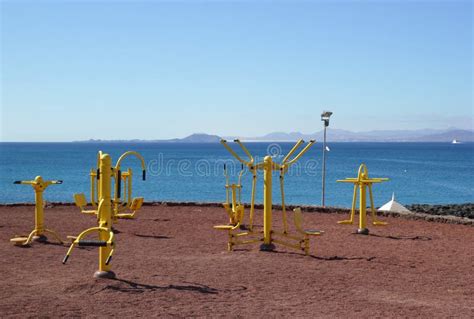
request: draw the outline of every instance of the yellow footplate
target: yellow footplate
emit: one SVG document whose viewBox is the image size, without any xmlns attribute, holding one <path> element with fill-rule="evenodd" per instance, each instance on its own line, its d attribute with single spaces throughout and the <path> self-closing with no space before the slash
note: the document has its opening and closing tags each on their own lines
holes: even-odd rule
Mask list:
<svg viewBox="0 0 474 319">
<path fill-rule="evenodd" d="M 218 226 L 213 226 L 214 229 L 227 230 L 229 230 L 235 227 L 231 225 L 216 225 Z"/>
<path fill-rule="evenodd" d="M 10 242 L 14 244 L 15 245 L 22 245 L 26 242 L 28 238 L 26 237 L 16 237 L 11 239 L 10 238 Z"/>
</svg>

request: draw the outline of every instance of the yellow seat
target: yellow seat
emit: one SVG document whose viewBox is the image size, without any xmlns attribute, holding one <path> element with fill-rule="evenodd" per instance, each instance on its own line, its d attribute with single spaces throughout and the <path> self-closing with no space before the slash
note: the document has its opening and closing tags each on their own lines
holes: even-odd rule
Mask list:
<svg viewBox="0 0 474 319">
<path fill-rule="evenodd" d="M 81 213 L 88 214 L 95 214 L 98 212 L 95 210 L 88 210 L 84 209 L 87 205 L 87 201 L 85 195 L 82 193 L 78 193 L 80 194 L 75 194 L 73 195 L 76 206 L 77 206 L 81 209 Z"/>
<path fill-rule="evenodd" d="M 232 207 L 230 203 L 224 203 L 222 204 L 230 219 L 230 223 L 236 225 L 234 224 L 242 223 L 244 216 L 244 211 L 245 209 L 243 204 L 236 204 L 234 212 Z"/>
<path fill-rule="evenodd" d="M 130 210 L 134 213 L 139 210 L 142 206 L 144 201 L 144 198 L 142 197 L 135 197 L 137 198 L 133 198 L 132 203 L 130 205 Z"/>
<path fill-rule="evenodd" d="M 131 203 L 128 208 L 131 212 L 132 213 L 124 213 L 116 214 L 117 219 L 118 218 L 125 219 L 133 219 L 136 212 L 142 207 L 144 200 L 144 198 L 142 197 L 135 197 L 137 198 L 133 198 Z"/>
<path fill-rule="evenodd" d="M 318 230 L 312 230 L 304 229 L 302 228 L 303 218 L 301 211 L 301 208 L 296 208 L 292 211 L 294 211 L 294 220 L 295 226 L 297 231 L 305 235 L 312 236 L 316 236 L 321 235 L 325 232 L 324 231 Z"/>
<path fill-rule="evenodd" d="M 301 212 L 301 208 L 298 207 L 293 210 L 294 212 L 294 222 L 296 230 L 301 234 L 304 235 L 303 241 L 304 245 L 304 251 L 306 255 L 309 255 L 309 236 L 318 236 L 322 235 L 325 231 L 317 230 L 306 230 L 302 228 L 303 221 L 303 217 Z"/>
</svg>

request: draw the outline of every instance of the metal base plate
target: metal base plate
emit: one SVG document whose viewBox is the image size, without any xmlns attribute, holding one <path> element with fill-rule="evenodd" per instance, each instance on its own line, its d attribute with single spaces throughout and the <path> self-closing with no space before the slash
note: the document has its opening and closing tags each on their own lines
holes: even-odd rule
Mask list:
<svg viewBox="0 0 474 319">
<path fill-rule="evenodd" d="M 113 279 L 117 277 L 113 271 L 99 271 L 99 270 L 94 273 L 94 278 L 103 279 Z"/>
<path fill-rule="evenodd" d="M 32 237 L 32 241 L 39 242 L 47 242 L 48 239 L 47 238 L 45 235 L 41 235 L 39 236 L 34 236 Z"/>
<path fill-rule="evenodd" d="M 272 251 L 276 248 L 274 244 L 261 244 L 260 247 L 260 251 Z"/>
<path fill-rule="evenodd" d="M 369 235 L 369 229 L 365 228 L 361 229 L 360 228 L 357 230 L 357 234 L 365 235 Z"/>
</svg>

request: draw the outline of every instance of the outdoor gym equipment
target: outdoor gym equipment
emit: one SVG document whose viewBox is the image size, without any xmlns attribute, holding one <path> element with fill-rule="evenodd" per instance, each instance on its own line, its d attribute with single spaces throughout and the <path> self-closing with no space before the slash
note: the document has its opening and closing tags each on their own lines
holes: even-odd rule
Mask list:
<svg viewBox="0 0 474 319">
<path fill-rule="evenodd" d="M 243 221 L 244 213 L 244 206 L 241 201 L 241 192 L 242 190 L 241 179 L 244 172 L 244 164 L 241 165 L 241 170 L 238 176 L 238 184 L 229 184 L 229 177 L 227 173 L 227 169 L 224 163 L 224 174 L 226 179 L 226 183 L 225 187 L 226 191 L 226 202 L 222 204 L 225 210 L 229 216 L 229 224 L 234 226 L 238 224 L 241 225 Z M 253 219 L 253 204 L 251 210 L 251 215 Z"/>
<path fill-rule="evenodd" d="M 97 210 L 98 227 L 94 227 L 87 229 L 79 234 L 74 240 L 68 250 L 66 255 L 63 260 L 63 264 L 66 263 L 73 249 L 76 245 L 80 246 L 86 246 L 99 247 L 99 268 L 94 275 L 95 278 L 115 278 L 115 273 L 111 269 L 110 263 L 115 248 L 114 235 L 112 228 L 112 214 L 113 212 L 111 196 L 111 180 L 113 175 L 116 174 L 115 168 L 111 166 L 111 159 L 109 155 L 99 152 L 99 168 L 97 171 L 97 175 L 99 182 L 99 202 Z M 92 233 L 98 233 L 99 240 L 86 240 L 85 237 Z"/>
<path fill-rule="evenodd" d="M 359 189 L 359 227 L 357 231 L 358 234 L 368 235 L 370 230 L 367 228 L 366 207 L 366 186 L 369 191 L 372 220 L 372 224 L 375 226 L 384 226 L 388 224 L 386 222 L 378 221 L 376 217 L 376 212 L 373 199 L 372 184 L 390 180 L 387 178 L 369 178 L 368 170 L 365 164 L 361 164 L 359 168 L 357 178 L 347 178 L 343 180 L 337 180 L 337 182 L 352 183 L 354 184 L 353 197 L 351 211 L 349 220 L 338 221 L 339 224 L 353 224 L 356 207 L 357 189 Z"/>
<path fill-rule="evenodd" d="M 234 245 L 248 244 L 262 242 L 260 249 L 266 251 L 274 250 L 275 246 L 273 243 L 279 244 L 309 253 L 309 245 L 308 238 L 312 235 L 321 235 L 322 231 L 304 231 L 301 226 L 302 220 L 300 209 L 295 212 L 295 226 L 297 230 L 297 234 L 289 234 L 284 194 L 284 176 L 290 166 L 294 164 L 316 142 L 312 140 L 295 156 L 290 161 L 290 158 L 305 141 L 299 140 L 290 151 L 283 159 L 281 163 L 277 163 L 273 161 L 271 156 L 266 156 L 262 162 L 256 164 L 253 157 L 246 147 L 238 140 L 234 140 L 241 148 L 245 154 L 249 157 L 249 161 L 243 159 L 229 146 L 225 140 L 221 140 L 221 144 L 240 162 L 249 169 L 253 176 L 248 230 L 244 232 L 238 232 L 243 221 L 243 206 L 240 202 L 240 195 L 241 187 L 240 182 L 243 169 L 239 175 L 239 184 L 233 186 L 228 184 L 228 180 L 226 180 L 226 201 L 224 207 L 231 218 L 230 224 L 213 226 L 216 229 L 228 231 L 228 250 L 232 252 Z M 279 232 L 272 229 L 272 173 L 277 169 L 280 173 L 280 186 L 282 201 L 283 232 Z M 253 226 L 255 194 L 257 170 L 263 170 L 264 176 L 264 203 L 263 232 L 254 231 Z M 232 209 L 229 209 L 229 188 L 232 192 Z M 246 241 L 245 236 L 254 236 Z M 297 243 L 284 241 L 285 239 L 295 241 Z M 235 200 L 237 191 L 239 200 Z M 232 219 L 233 216 L 237 216 L 237 218 Z M 282 238 L 273 238 L 276 236 Z"/>
<path fill-rule="evenodd" d="M 35 192 L 35 227 L 28 236 L 19 236 L 17 235 L 13 238 L 9 240 L 16 245 L 20 245 L 24 246 L 29 245 L 32 241 L 45 242 L 47 241 L 47 236 L 46 238 L 45 233 L 49 233 L 53 235 L 60 243 L 63 243 L 59 235 L 55 232 L 44 227 L 44 210 L 43 193 L 46 188 L 50 185 L 55 184 L 62 184 L 61 180 L 44 181 L 41 176 L 37 176 L 34 180 L 26 181 L 15 181 L 14 184 L 22 184 L 31 185 Z"/>
<path fill-rule="evenodd" d="M 143 197 L 132 198 L 132 183 L 133 171 L 129 168 L 123 173 L 121 169 L 121 162 L 128 156 L 133 155 L 140 160 L 142 168 L 142 179 L 146 180 L 146 171 L 144 158 L 138 153 L 134 151 L 127 151 L 120 156 L 116 164 L 113 168 L 114 172 L 113 177 L 115 182 L 113 204 L 113 212 L 112 217 L 114 220 L 120 218 L 128 218 L 129 219 L 134 218 L 135 214 L 141 207 L 144 201 Z M 96 170 L 92 169 L 90 173 L 91 188 L 90 189 L 91 205 L 96 209 L 90 210 L 84 209 L 87 205 L 87 201 L 84 194 L 74 194 L 74 200 L 76 204 L 81 210 L 82 213 L 89 214 L 97 214 L 97 206 L 96 198 L 100 198 L 99 180 L 97 172 L 98 168 Z M 99 166 L 99 156 L 98 154 L 97 166 Z"/>
</svg>

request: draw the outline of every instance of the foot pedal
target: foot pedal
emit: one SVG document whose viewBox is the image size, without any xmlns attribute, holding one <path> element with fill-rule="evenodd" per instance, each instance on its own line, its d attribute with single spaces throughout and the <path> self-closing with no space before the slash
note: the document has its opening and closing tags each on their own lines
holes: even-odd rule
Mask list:
<svg viewBox="0 0 474 319">
<path fill-rule="evenodd" d="M 389 223 L 386 222 L 378 221 L 374 221 L 373 224 L 375 226 L 385 226 Z"/>
<path fill-rule="evenodd" d="M 26 237 L 18 237 L 10 239 L 10 242 L 14 244 L 14 245 L 18 245 L 18 246 L 22 245 L 26 242 L 28 238 Z"/>
<path fill-rule="evenodd" d="M 342 220 L 344 221 L 339 221 L 336 223 L 341 224 L 348 224 L 352 225 L 353 223 L 353 221 L 347 220 Z"/>
<path fill-rule="evenodd" d="M 212 227 L 215 229 L 224 230 L 230 230 L 235 227 L 231 225 L 217 225 Z"/>
</svg>

